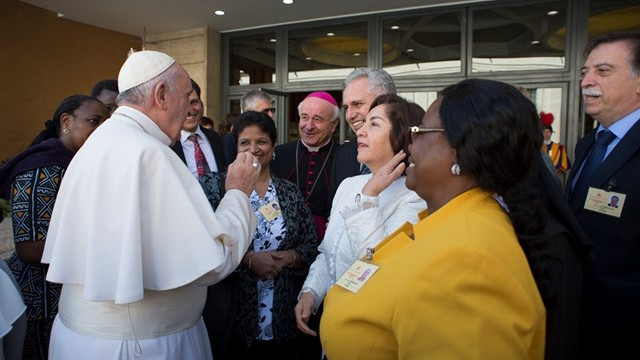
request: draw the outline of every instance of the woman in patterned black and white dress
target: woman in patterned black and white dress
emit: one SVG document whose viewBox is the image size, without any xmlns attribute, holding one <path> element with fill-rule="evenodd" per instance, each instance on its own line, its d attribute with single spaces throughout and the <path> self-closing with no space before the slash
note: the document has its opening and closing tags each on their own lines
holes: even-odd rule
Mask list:
<svg viewBox="0 0 640 360">
<path fill-rule="evenodd" d="M 210 287 L 203 317 L 208 330 L 215 359 L 247 358 L 282 359 L 296 359 L 296 347 L 302 334 L 297 330 L 293 309 L 310 265 L 316 257 L 318 242 L 312 215 L 297 186 L 289 181 L 272 176 L 270 164 L 273 159 L 276 139 L 276 129 L 274 121 L 265 113 L 249 111 L 240 115 L 234 122 L 233 133 L 236 140 L 238 153 L 249 151 L 258 159 L 260 175 L 256 189 L 251 195 L 250 199 L 257 218 L 258 225 L 251 244 L 238 269 L 224 281 Z M 216 209 L 224 194 L 224 173 L 210 173 L 199 179 L 212 206 Z"/>
</svg>

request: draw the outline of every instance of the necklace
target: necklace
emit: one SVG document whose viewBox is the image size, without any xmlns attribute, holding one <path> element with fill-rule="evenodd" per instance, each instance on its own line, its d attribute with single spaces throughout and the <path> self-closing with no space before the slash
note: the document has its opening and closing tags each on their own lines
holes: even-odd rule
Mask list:
<svg viewBox="0 0 640 360">
<path fill-rule="evenodd" d="M 305 203 L 309 199 L 321 175 L 322 171 L 323 171 L 332 151 L 334 144 L 333 140 L 331 140 L 331 145 L 326 158 L 324 160 L 321 168 L 309 192 L 309 195 L 305 197 Z M 300 160 L 299 155 L 299 151 L 300 141 L 299 139 L 296 145 L 296 150 L 295 154 L 296 160 L 296 183 L 299 189 L 300 188 L 299 181 L 299 169 L 298 165 Z"/>
</svg>

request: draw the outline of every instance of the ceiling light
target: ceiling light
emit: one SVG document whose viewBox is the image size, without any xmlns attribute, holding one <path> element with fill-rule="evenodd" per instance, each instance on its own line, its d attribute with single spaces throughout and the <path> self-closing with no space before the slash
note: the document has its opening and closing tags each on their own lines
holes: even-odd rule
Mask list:
<svg viewBox="0 0 640 360">
<path fill-rule="evenodd" d="M 275 38 L 271 38 L 270 41 L 270 42 L 275 43 L 277 40 Z"/>
<path fill-rule="evenodd" d="M 215 15 L 221 16 L 225 15 L 225 12 L 221 10 L 217 10 L 213 13 L 215 13 Z"/>
<path fill-rule="evenodd" d="M 59 18 L 63 18 L 65 15 L 62 13 L 57 13 L 57 17 Z"/>
<path fill-rule="evenodd" d="M 283 0 L 282 2 L 287 5 L 293 4 L 294 2 L 294 0 Z"/>
<path fill-rule="evenodd" d="M 312 58 L 310 57 L 306 57 L 305 60 L 312 60 Z"/>
<path fill-rule="evenodd" d="M 353 56 L 359 56 L 362 54 L 358 53 L 354 53 Z"/>
<path fill-rule="evenodd" d="M 547 12 L 548 17 L 549 16 L 553 16 L 558 14 L 559 12 L 555 10 L 554 10 Z"/>
<path fill-rule="evenodd" d="M 390 29 L 394 30 L 398 30 L 399 28 L 399 26 L 395 25 L 390 27 L 392 28 Z"/>
<path fill-rule="evenodd" d="M 536 40 L 535 40 L 531 41 L 532 46 L 533 45 L 537 45 L 540 44 L 540 41 Z"/>
<path fill-rule="evenodd" d="M 410 48 L 406 49 L 406 52 L 411 53 L 409 52 L 414 52 L 414 49 L 413 48 Z"/>
<path fill-rule="evenodd" d="M 329 31 L 326 35 L 330 37 L 336 35 L 334 33 L 330 32 Z"/>
</svg>

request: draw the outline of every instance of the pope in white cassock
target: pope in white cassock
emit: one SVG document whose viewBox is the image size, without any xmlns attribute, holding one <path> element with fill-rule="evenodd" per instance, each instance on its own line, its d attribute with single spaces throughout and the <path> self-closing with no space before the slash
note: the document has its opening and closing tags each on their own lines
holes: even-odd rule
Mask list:
<svg viewBox="0 0 640 360">
<path fill-rule="evenodd" d="M 206 330 L 201 317 L 208 286 L 224 278 L 236 268 L 248 247 L 257 223 L 248 196 L 255 187 L 260 166 L 251 153 L 241 153 L 229 167 L 226 182 L 227 192 L 215 214 L 197 181 L 169 146 L 179 138 L 182 125 L 190 111 L 189 98 L 192 88 L 188 73 L 168 55 L 153 51 L 141 51 L 131 55 L 122 66 L 118 79 L 120 90 L 117 109 L 109 120 L 96 130 L 76 154 L 65 175 L 55 204 L 42 261 L 51 265 L 46 280 L 63 284 L 58 314 L 53 327 L 49 351 L 49 359 L 212 359 Z"/>
</svg>

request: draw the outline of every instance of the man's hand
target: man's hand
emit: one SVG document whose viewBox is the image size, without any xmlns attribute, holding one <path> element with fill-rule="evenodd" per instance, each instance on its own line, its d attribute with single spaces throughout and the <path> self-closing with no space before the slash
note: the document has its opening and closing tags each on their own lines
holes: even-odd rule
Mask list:
<svg viewBox="0 0 640 360">
<path fill-rule="evenodd" d="M 247 152 L 243 152 L 238 154 L 235 161 L 228 166 L 225 187 L 226 191 L 237 189 L 243 191 L 249 197 L 255 188 L 260 172 L 261 167 L 256 158 L 251 154 Z"/>
</svg>

